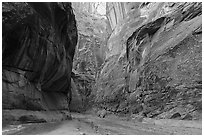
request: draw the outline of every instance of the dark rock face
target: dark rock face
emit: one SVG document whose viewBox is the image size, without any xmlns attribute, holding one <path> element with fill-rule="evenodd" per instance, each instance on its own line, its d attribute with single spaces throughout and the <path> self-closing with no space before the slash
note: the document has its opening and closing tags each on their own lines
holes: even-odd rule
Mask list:
<svg viewBox="0 0 204 137">
<path fill-rule="evenodd" d="M 75 17 L 72 10 L 71 3 L 3 3 L 3 31 L 2 64 L 3 70 L 2 74 L 3 80 L 3 109 L 17 109 L 40 110 L 53 110 L 68 109 L 67 102 L 67 94 L 70 94 L 71 82 L 71 76 L 72 64 L 78 37 Z"/>
<path fill-rule="evenodd" d="M 92 95 L 93 93 L 93 87 L 95 84 L 95 80 L 94 76 L 90 75 L 82 74 L 78 73 L 75 71 L 73 72 L 72 73 L 72 84 L 71 82 L 72 90 L 72 100 L 70 106 L 70 111 L 75 112 L 83 112 L 87 110 L 91 109 L 94 100 Z"/>
<path fill-rule="evenodd" d="M 100 78 L 97 82 L 97 86 L 98 88 L 96 101 L 100 103 L 102 107 L 108 110 L 116 112 L 128 113 L 129 112 L 134 114 L 141 113 L 145 116 L 149 117 L 168 118 L 184 118 L 187 113 L 191 119 L 201 119 L 202 103 L 202 21 L 202 7 L 201 3 L 157 3 L 155 7 L 151 2 L 150 4 L 134 7 L 137 12 L 131 11 L 129 14 L 129 21 L 115 28 L 115 30 L 119 29 L 118 33 L 113 33 L 108 42 L 111 50 L 104 66 L 100 74 Z M 136 18 L 130 18 L 140 13 Z M 150 5 L 151 10 L 147 9 Z M 168 14 L 164 12 L 168 10 Z"/>
<path fill-rule="evenodd" d="M 27 110 L 17 109 L 13 109 L 11 110 L 4 110 L 2 113 L 3 118 L 2 121 L 2 126 L 6 126 L 8 124 L 17 124 L 34 123 L 38 123 L 51 122 L 55 122 L 61 120 L 66 120 L 71 119 L 70 113 L 67 111 L 35 111 Z"/>
</svg>

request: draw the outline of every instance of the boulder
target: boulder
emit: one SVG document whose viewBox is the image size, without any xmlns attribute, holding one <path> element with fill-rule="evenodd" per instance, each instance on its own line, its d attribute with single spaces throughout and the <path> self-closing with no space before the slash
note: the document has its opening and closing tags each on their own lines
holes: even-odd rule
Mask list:
<svg viewBox="0 0 204 137">
<path fill-rule="evenodd" d="M 107 116 L 107 112 L 104 108 L 103 110 L 99 110 L 97 113 L 97 116 L 101 118 L 105 118 L 106 114 Z"/>
<path fill-rule="evenodd" d="M 183 117 L 182 116 L 182 120 L 192 120 L 193 118 L 193 116 L 188 113 Z"/>
<path fill-rule="evenodd" d="M 17 109 L 14 109 L 10 110 L 3 110 L 2 113 L 3 118 L 2 121 L 3 126 L 7 126 L 9 124 L 18 124 L 35 123 L 54 122 L 65 120 L 70 120 L 71 118 L 71 116 L 69 112 L 65 111 L 35 111 L 27 110 Z"/>
</svg>

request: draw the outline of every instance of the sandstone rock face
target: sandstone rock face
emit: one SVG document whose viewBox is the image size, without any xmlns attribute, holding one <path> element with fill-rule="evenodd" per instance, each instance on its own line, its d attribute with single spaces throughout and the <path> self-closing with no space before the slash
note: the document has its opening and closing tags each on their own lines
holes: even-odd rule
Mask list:
<svg viewBox="0 0 204 137">
<path fill-rule="evenodd" d="M 120 2 L 113 2 L 111 3 L 107 3 L 107 16 L 110 26 L 111 26 L 112 34 L 111 34 L 107 43 L 108 53 L 107 51 L 106 58 L 124 52 L 126 41 L 127 39 L 144 19 L 143 17 L 139 18 L 137 17 L 140 17 L 140 13 L 139 6 L 141 3 L 124 2 L 118 3 Z"/>
<path fill-rule="evenodd" d="M 108 36 L 107 33 L 106 25 L 107 23 L 107 19 L 97 11 L 97 7 L 104 4 L 101 4 L 97 2 L 84 2 L 86 3 L 81 2 L 75 3 L 75 2 L 71 4 L 73 4 L 74 12 L 76 16 L 77 25 L 79 37 L 78 41 L 79 41 L 76 48 L 76 52 L 74 58 L 73 69 L 83 74 L 94 75 L 94 77 L 97 77 L 97 75 L 103 63 L 105 58 L 106 46 L 105 46 L 107 41 L 106 40 Z"/>
<path fill-rule="evenodd" d="M 39 90 L 34 84 L 30 82 L 22 76 L 14 72 L 6 71 L 8 70 L 3 70 L 3 79 L 6 79 L 7 81 L 2 83 L 2 94 L 3 102 L 2 100 L 3 109 L 16 109 L 35 110 L 64 110 L 68 109 L 67 98 L 67 97 L 64 93 L 56 92 L 44 92 Z M 9 83 L 7 83 L 8 80 Z"/>
<path fill-rule="evenodd" d="M 72 100 L 70 106 L 70 111 L 75 112 L 82 112 L 86 110 L 91 108 L 93 99 L 92 91 L 94 92 L 93 87 L 97 78 L 103 63 L 104 63 L 106 50 L 107 36 L 108 38 L 107 31 L 107 20 L 104 15 L 100 13 L 97 9 L 99 7 L 105 8 L 104 3 L 96 2 L 73 2 L 72 4 L 76 18 L 77 23 L 78 35 L 79 35 L 78 39 L 78 43 L 76 47 L 76 50 L 73 61 L 72 90 Z"/>
<path fill-rule="evenodd" d="M 83 112 L 87 110 L 91 109 L 92 105 L 93 105 L 93 101 L 94 101 L 92 93 L 93 91 L 93 87 L 95 84 L 95 80 L 94 76 L 91 75 L 81 74 L 75 71 L 73 72 L 72 73 L 72 100 L 70 106 L 70 111 L 75 112 Z"/>
<path fill-rule="evenodd" d="M 2 75 L 3 80 L 2 84 L 3 94 L 2 92 L 3 100 L 3 109 L 15 109 L 38 110 L 68 110 L 67 98 L 71 98 L 66 96 L 71 93 L 71 76 L 72 64 L 78 37 L 77 32 L 75 16 L 72 10 L 71 3 L 3 3 L 3 31 L 2 38 L 3 42 L 2 53 L 2 66 L 3 70 Z"/>
<path fill-rule="evenodd" d="M 136 3 L 134 4 L 128 4 L 133 6 L 125 9 L 126 18 L 122 15 L 118 17 L 122 20 L 118 25 L 117 21 L 113 32 L 108 41 L 108 45 L 109 50 L 106 59 L 105 63 L 100 73 L 100 78 L 97 82 L 97 87 L 96 102 L 100 103 L 103 108 L 110 111 L 124 113 L 130 113 L 134 114 L 141 113 L 148 117 L 167 118 L 185 119 L 187 114 L 188 114 L 189 119 L 201 119 L 202 103 L 202 19 L 202 7 L 201 3 Z M 121 3 L 113 5 L 114 9 L 120 8 Z M 118 13 L 116 9 L 116 15 L 119 15 L 123 12 Z M 116 18 L 112 14 L 110 17 Z"/>
</svg>

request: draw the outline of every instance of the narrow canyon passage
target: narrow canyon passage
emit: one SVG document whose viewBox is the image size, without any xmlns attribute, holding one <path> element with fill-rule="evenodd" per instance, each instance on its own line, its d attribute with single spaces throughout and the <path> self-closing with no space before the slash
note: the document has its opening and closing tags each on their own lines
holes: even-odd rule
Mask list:
<svg viewBox="0 0 204 137">
<path fill-rule="evenodd" d="M 202 135 L 202 3 L 197 2 L 76 2 L 2 2 L 2 134 L 6 135 L 13 134 L 36 134 L 51 135 L 55 134 L 88 135 L 172 135 Z"/>
</svg>

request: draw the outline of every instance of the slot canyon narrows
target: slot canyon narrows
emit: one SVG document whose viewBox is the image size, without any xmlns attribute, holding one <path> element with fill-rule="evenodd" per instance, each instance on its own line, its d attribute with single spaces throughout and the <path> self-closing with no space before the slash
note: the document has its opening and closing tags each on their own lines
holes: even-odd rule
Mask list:
<svg viewBox="0 0 204 137">
<path fill-rule="evenodd" d="M 55 134 L 80 135 L 195 135 L 202 135 L 202 2 L 2 2 L 2 135 L 51 135 Z"/>
</svg>

